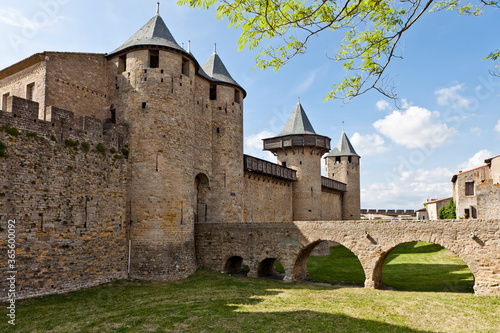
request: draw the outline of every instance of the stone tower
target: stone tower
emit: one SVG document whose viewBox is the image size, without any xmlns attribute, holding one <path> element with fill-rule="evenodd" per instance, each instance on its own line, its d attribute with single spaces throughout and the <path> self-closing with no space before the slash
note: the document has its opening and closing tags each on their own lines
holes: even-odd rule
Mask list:
<svg viewBox="0 0 500 333">
<path fill-rule="evenodd" d="M 291 115 L 280 134 L 274 138 L 264 139 L 264 149 L 272 152 L 277 156 L 278 164 L 293 169 L 297 171 L 297 180 L 293 185 L 293 195 L 292 200 L 294 221 L 317 221 L 321 219 L 321 196 L 322 192 L 321 175 L 321 156 L 330 150 L 330 138 L 316 134 L 299 100 Z"/>
<path fill-rule="evenodd" d="M 329 154 L 325 156 L 325 172 L 327 177 L 346 184 L 347 186 L 347 192 L 343 193 L 342 216 L 342 220 L 360 220 L 360 156 L 356 153 L 343 129 L 342 133 L 337 145 Z"/>
<path fill-rule="evenodd" d="M 196 270 L 194 235 L 195 224 L 214 220 L 226 222 L 241 219 L 241 203 L 231 194 L 242 192 L 242 175 L 241 158 L 243 150 L 242 124 L 243 100 L 245 92 L 230 76 L 221 60 L 215 53 L 202 68 L 192 54 L 178 45 L 158 12 L 153 18 L 121 46 L 108 55 L 108 95 L 110 120 L 128 125 L 130 146 L 128 193 L 131 250 L 130 277 L 161 280 L 184 278 Z"/>
</svg>

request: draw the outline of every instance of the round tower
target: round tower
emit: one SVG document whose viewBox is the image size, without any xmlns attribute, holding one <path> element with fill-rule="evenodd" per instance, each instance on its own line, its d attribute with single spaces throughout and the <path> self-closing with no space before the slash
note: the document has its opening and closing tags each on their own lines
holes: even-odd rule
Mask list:
<svg viewBox="0 0 500 333">
<path fill-rule="evenodd" d="M 211 168 L 213 175 L 210 189 L 212 197 L 210 216 L 210 221 L 227 222 L 242 222 L 243 169 L 242 165 L 243 147 L 243 103 L 246 93 L 231 76 L 218 54 L 214 44 L 214 52 L 201 68 L 200 73 L 205 76 L 210 78 L 209 97 L 209 102 L 212 112 L 212 123 L 211 130 L 212 138 L 211 155 L 208 160 L 212 163 Z"/>
<path fill-rule="evenodd" d="M 176 279 L 186 277 L 196 269 L 194 242 L 195 186 L 194 156 L 195 104 L 195 76 L 199 66 L 193 56 L 178 45 L 158 12 L 153 18 L 120 47 L 108 55 L 108 74 L 110 90 L 108 94 L 111 115 L 116 122 L 126 124 L 129 129 L 129 180 L 128 195 L 130 218 L 130 276 L 144 279 Z"/>
<path fill-rule="evenodd" d="M 347 191 L 343 193 L 342 208 L 342 220 L 360 220 L 360 156 L 356 153 L 343 129 L 342 133 L 337 145 L 329 154 L 325 156 L 325 169 L 326 177 L 347 184 Z"/>
<path fill-rule="evenodd" d="M 321 219 L 321 196 L 322 192 L 321 177 L 321 156 L 330 150 L 330 138 L 316 134 L 299 100 L 281 133 L 276 137 L 263 140 L 264 149 L 272 152 L 277 156 L 278 164 L 288 167 L 297 171 L 297 181 L 293 183 L 293 195 L 292 200 L 294 221 L 317 221 Z"/>
</svg>

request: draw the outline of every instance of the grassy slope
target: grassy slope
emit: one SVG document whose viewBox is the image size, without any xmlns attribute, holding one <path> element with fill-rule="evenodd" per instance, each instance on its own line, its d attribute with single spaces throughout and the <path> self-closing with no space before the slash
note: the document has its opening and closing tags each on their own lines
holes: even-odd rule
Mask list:
<svg viewBox="0 0 500 333">
<path fill-rule="evenodd" d="M 299 284 L 287 284 L 273 280 L 233 277 L 206 270 L 200 270 L 188 279 L 177 282 L 119 281 L 107 285 L 71 293 L 17 301 L 17 332 L 113 332 L 161 332 L 165 331 L 212 332 L 369 332 L 480 331 L 492 331 L 500 326 L 499 311 L 500 297 L 477 297 L 471 294 L 398 292 L 357 288 L 338 288 Z M 0 321 L 0 332 L 10 331 L 5 319 Z"/>
</svg>

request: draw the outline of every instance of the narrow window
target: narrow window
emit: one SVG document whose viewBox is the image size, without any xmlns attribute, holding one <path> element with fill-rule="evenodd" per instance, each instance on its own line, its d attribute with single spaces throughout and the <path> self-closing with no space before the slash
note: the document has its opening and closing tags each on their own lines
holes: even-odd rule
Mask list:
<svg viewBox="0 0 500 333">
<path fill-rule="evenodd" d="M 466 218 L 470 218 L 470 211 L 469 209 L 465 209 L 464 212 L 464 217 Z"/>
<path fill-rule="evenodd" d="M 234 92 L 234 102 L 239 103 L 240 103 L 240 93 L 238 89 L 235 89 Z"/>
<path fill-rule="evenodd" d="M 159 66 L 159 51 L 157 50 L 150 50 L 149 52 L 150 68 L 158 68 Z"/>
<path fill-rule="evenodd" d="M 473 218 L 477 218 L 477 209 L 473 206 L 470 207 L 471 213 L 471 217 Z"/>
<path fill-rule="evenodd" d="M 126 62 L 127 58 L 127 56 L 126 54 L 119 57 L 118 72 L 121 73 L 126 71 L 127 70 L 127 66 Z"/>
<path fill-rule="evenodd" d="M 142 108 L 145 109 L 147 105 L 147 103 L 146 102 L 142 102 Z"/>
<path fill-rule="evenodd" d="M 7 110 L 7 102 L 8 98 L 10 95 L 10 93 L 5 93 L 2 98 L 2 110 L 5 111 Z"/>
<path fill-rule="evenodd" d="M 40 230 L 43 231 L 44 231 L 43 218 L 43 213 L 39 213 L 40 221 Z"/>
<path fill-rule="evenodd" d="M 348 156 L 348 163 L 351 163 L 352 161 L 352 157 L 350 156 Z"/>
<path fill-rule="evenodd" d="M 186 58 L 182 58 L 182 74 L 187 76 L 191 75 L 189 73 L 189 60 Z"/>
<path fill-rule="evenodd" d="M 465 182 L 465 194 L 466 196 L 470 196 L 474 195 L 474 181 L 470 182 Z"/>
<path fill-rule="evenodd" d="M 341 163 L 341 158 L 342 157 L 338 156 L 336 158 L 336 163 Z"/>
<path fill-rule="evenodd" d="M 27 85 L 26 92 L 26 99 L 32 101 L 34 96 L 34 93 L 35 83 L 31 83 Z"/>
<path fill-rule="evenodd" d="M 217 86 L 215 85 L 211 85 L 210 88 L 210 93 L 209 91 L 210 96 L 210 100 L 216 100 L 217 98 Z"/>
<path fill-rule="evenodd" d="M 286 162 L 282 162 L 282 166 L 284 167 L 288 166 L 286 164 Z"/>
<path fill-rule="evenodd" d="M 221 128 L 217 127 L 216 131 L 219 135 L 220 131 L 220 129 Z"/>
<path fill-rule="evenodd" d="M 111 108 L 110 111 L 110 115 L 111 123 L 116 124 L 116 110 L 115 108 Z"/>
</svg>

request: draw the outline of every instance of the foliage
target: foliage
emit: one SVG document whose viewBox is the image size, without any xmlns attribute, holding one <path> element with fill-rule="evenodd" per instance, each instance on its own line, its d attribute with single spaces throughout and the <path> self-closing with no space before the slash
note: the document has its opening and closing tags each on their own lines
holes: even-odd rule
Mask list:
<svg viewBox="0 0 500 333">
<path fill-rule="evenodd" d="M 34 138 L 38 136 L 39 135 L 35 132 L 29 132 L 25 135 L 28 137 L 30 137 Z"/>
<path fill-rule="evenodd" d="M 87 142 L 82 142 L 81 145 L 81 147 L 84 152 L 88 152 L 90 149 L 90 144 Z"/>
<path fill-rule="evenodd" d="M 65 142 L 65 146 L 69 148 L 77 149 L 80 144 L 79 141 L 75 141 L 70 139 L 66 139 Z"/>
<path fill-rule="evenodd" d="M 121 151 L 124 157 L 127 158 L 128 158 L 129 154 L 129 150 L 125 148 L 122 148 Z"/>
<path fill-rule="evenodd" d="M 6 145 L 4 142 L 0 141 L 0 157 L 7 157 L 8 155 L 6 151 L 7 146 Z"/>
<path fill-rule="evenodd" d="M 456 219 L 456 205 L 453 199 L 454 198 L 451 198 L 449 204 L 440 208 L 439 211 L 439 219 Z"/>
<path fill-rule="evenodd" d="M 111 154 L 115 154 L 116 152 L 116 150 L 113 146 L 111 149 L 110 147 L 110 152 Z"/>
<path fill-rule="evenodd" d="M 230 28 L 241 28 L 241 34 L 238 41 L 239 49 L 247 47 L 251 50 L 261 46 L 260 52 L 256 58 L 256 66 L 265 69 L 271 67 L 276 71 L 294 57 L 305 53 L 310 39 L 321 33 L 343 33 L 343 39 L 336 52 L 330 58 L 343 64 L 347 77 L 340 82 L 334 84 L 325 99 L 340 98 L 347 100 L 374 89 L 391 98 L 397 98 L 391 78 L 384 77 L 384 73 L 393 58 L 402 58 L 402 36 L 408 30 L 426 13 L 444 10 L 454 10 L 461 15 L 480 16 L 484 8 L 488 6 L 499 7 L 500 0 L 491 1 L 475 0 L 475 4 L 459 0 L 425 1 L 357 0 L 332 1 L 320 0 L 196 0 L 178 0 L 177 4 L 206 9 L 216 6 L 217 19 L 228 18 Z M 487 59 L 497 60 L 500 55 L 500 49 L 488 55 Z"/>
<path fill-rule="evenodd" d="M 18 129 L 14 127 L 10 127 L 7 125 L 6 124 L 3 128 L 4 131 L 8 134 L 12 136 L 13 136 L 17 137 L 20 133 Z"/>
<path fill-rule="evenodd" d="M 102 143 L 98 143 L 100 144 L 97 144 L 96 149 L 98 152 L 104 155 L 106 153 L 106 149 L 104 145 Z"/>
<path fill-rule="evenodd" d="M 55 136 L 53 135 L 51 135 L 50 140 L 57 142 L 57 140 Z"/>
</svg>

